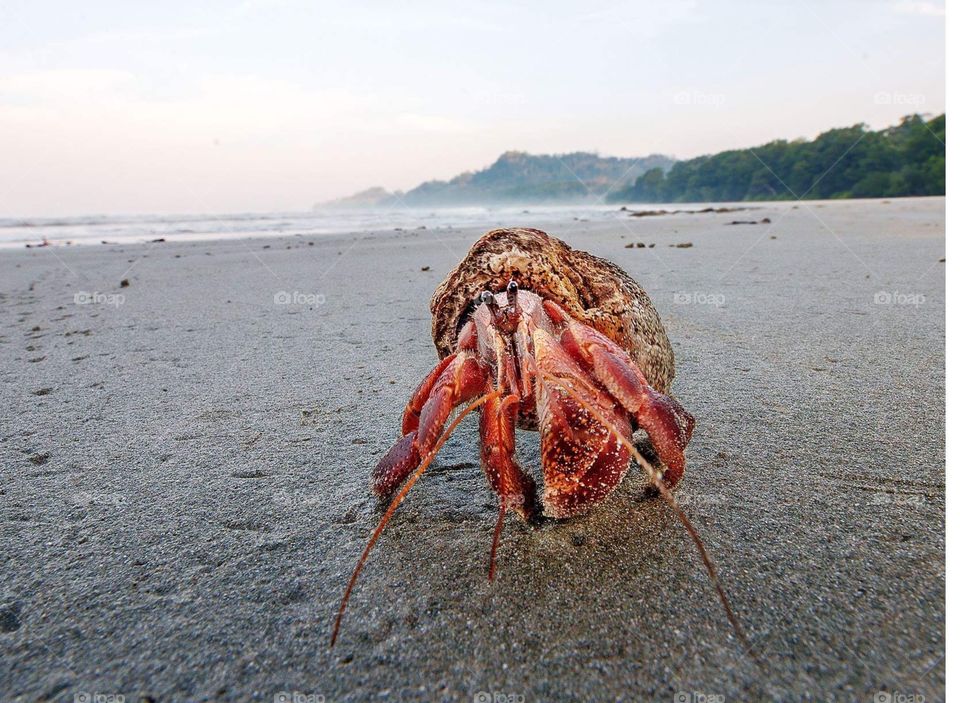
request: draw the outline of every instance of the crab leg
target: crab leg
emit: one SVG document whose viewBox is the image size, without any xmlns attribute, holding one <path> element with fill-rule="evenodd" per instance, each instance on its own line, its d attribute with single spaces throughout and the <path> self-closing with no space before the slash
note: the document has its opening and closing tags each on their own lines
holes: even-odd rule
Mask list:
<svg viewBox="0 0 960 703">
<path fill-rule="evenodd" d="M 642 373 L 625 352 L 601 333 L 573 319 L 558 306 L 546 300 L 543 306 L 552 320 L 562 325 L 561 344 L 569 354 L 580 361 L 606 389 L 630 414 L 637 425 L 646 431 L 657 454 L 667 467 L 663 480 L 668 487 L 674 487 L 683 476 L 685 465 L 684 450 L 692 436 L 695 420 L 676 400 L 651 388 Z"/>
<path fill-rule="evenodd" d="M 528 522 L 537 514 L 536 484 L 518 465 L 515 458 L 515 433 L 519 402 L 519 396 L 512 394 L 507 396 L 491 396 L 480 410 L 480 446 L 481 464 L 494 492 L 498 495 L 500 505 L 491 548 L 488 578 L 493 581 L 496 565 L 496 553 L 506 511 L 512 509 Z"/>
<path fill-rule="evenodd" d="M 353 571 L 345 589 L 333 627 L 331 636 L 330 647 L 335 645 L 350 596 L 365 563 L 375 545 L 390 519 L 418 479 L 424 473 L 438 453 L 440 449 L 463 419 L 470 413 L 489 399 L 489 394 L 473 400 L 471 404 L 464 408 L 447 428 L 433 448 L 428 452 L 407 481 L 394 498 L 384 513 L 379 523 L 371 535 Z"/>
<path fill-rule="evenodd" d="M 526 520 L 531 520 L 536 511 L 535 483 L 520 467 L 515 460 L 515 432 L 519 403 L 518 395 L 492 397 L 481 409 L 480 422 L 481 463 L 492 489 L 496 492 L 504 509 L 513 509 Z"/>
<path fill-rule="evenodd" d="M 433 448 L 450 413 L 460 404 L 470 401 L 482 394 L 489 382 L 489 372 L 487 366 L 478 360 L 473 349 L 469 346 L 469 335 L 465 335 L 458 352 L 445 358 L 428 374 L 414 393 L 403 414 L 402 421 L 402 436 L 381 460 L 373 472 L 372 488 L 374 493 L 382 497 L 390 496 Z"/>
</svg>

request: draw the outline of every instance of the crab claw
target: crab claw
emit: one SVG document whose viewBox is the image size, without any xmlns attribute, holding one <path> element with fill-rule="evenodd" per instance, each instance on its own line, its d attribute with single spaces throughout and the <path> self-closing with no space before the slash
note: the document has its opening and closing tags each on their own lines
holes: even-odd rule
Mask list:
<svg viewBox="0 0 960 703">
<path fill-rule="evenodd" d="M 617 435 L 629 436 L 631 432 L 630 422 L 623 408 L 618 406 L 609 393 L 600 387 L 552 335 L 538 328 L 532 335 L 539 377 L 537 388 L 537 412 L 540 420 L 541 454 L 545 488 L 543 498 L 545 513 L 548 517 L 564 518 L 580 515 L 619 485 L 629 468 L 630 452 Z"/>
<path fill-rule="evenodd" d="M 391 495 L 396 489 L 418 465 L 422 458 L 416 443 L 416 431 L 411 431 L 401 437 L 380 461 L 374 471 L 372 483 L 372 490 L 378 497 L 385 498 Z"/>
<path fill-rule="evenodd" d="M 561 344 L 566 351 L 588 369 L 601 384 L 627 411 L 638 426 L 646 431 L 659 458 L 668 467 L 662 478 L 667 487 L 673 487 L 681 480 L 685 467 L 684 451 L 692 436 L 696 420 L 674 399 L 651 388 L 642 373 L 624 351 L 598 331 L 573 319 L 557 305 L 545 300 L 544 307 L 551 319 L 562 327 Z"/>
</svg>

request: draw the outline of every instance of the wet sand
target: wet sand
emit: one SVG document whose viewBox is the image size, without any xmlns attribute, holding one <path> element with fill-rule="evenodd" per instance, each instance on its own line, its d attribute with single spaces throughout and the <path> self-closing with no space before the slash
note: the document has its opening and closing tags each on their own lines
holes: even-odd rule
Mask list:
<svg viewBox="0 0 960 703">
<path fill-rule="evenodd" d="M 476 419 L 465 422 L 395 516 L 359 582 L 336 649 L 328 648 L 331 621 L 347 577 L 381 511 L 368 492 L 369 471 L 398 435 L 398 417 L 414 386 L 436 361 L 427 306 L 431 292 L 482 230 L 420 230 L 308 238 L 58 248 L 0 252 L 0 468 L 0 698 L 5 701 L 73 700 L 76 693 L 123 694 L 127 700 L 272 700 L 283 691 L 340 700 L 488 700 L 480 692 L 538 700 L 696 700 L 693 693 L 735 700 L 872 700 L 878 691 L 944 697 L 944 200 L 932 199 L 764 205 L 748 212 L 687 214 L 543 224 L 549 232 L 620 264 L 643 284 L 661 313 L 677 354 L 676 396 L 699 419 L 678 498 L 710 548 L 763 667 L 752 662 L 734 637 L 691 542 L 663 501 L 646 499 L 638 471 L 588 517 L 530 528 L 510 519 L 503 534 L 497 580 L 487 583 L 486 562 L 497 509 L 478 466 Z M 522 463 L 537 470 L 537 437 L 524 433 L 519 443 Z"/>
</svg>

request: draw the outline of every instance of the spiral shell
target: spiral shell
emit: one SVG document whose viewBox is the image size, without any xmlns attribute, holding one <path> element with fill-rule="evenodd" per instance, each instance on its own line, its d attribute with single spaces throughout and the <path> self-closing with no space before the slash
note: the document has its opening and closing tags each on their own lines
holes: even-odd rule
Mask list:
<svg viewBox="0 0 960 703">
<path fill-rule="evenodd" d="M 649 297 L 636 281 L 617 265 L 583 251 L 573 249 L 564 242 L 536 229 L 522 228 L 493 229 L 477 240 L 463 260 L 450 272 L 436 290 L 429 305 L 433 319 L 432 333 L 438 353 L 442 359 L 454 350 L 459 332 L 474 309 L 476 299 L 485 290 L 502 291 L 513 278 L 520 286 L 560 305 L 573 317 L 600 331 L 626 351 L 644 374 L 652 388 L 668 394 L 674 377 L 674 354 L 660 318 Z"/>
</svg>

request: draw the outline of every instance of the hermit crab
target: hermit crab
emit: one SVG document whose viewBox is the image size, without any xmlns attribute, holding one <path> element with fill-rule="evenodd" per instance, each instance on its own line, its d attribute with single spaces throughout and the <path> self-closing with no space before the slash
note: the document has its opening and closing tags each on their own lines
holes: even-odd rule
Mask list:
<svg viewBox="0 0 960 703">
<path fill-rule="evenodd" d="M 679 510 L 669 491 L 682 479 L 685 465 L 684 451 L 694 431 L 694 418 L 669 394 L 674 375 L 674 355 L 661 321 L 648 295 L 622 268 L 534 229 L 496 229 L 482 236 L 439 286 L 431 301 L 433 339 L 441 360 L 415 390 L 401 417 L 401 436 L 373 470 L 372 491 L 381 498 L 395 496 L 363 552 L 344 595 L 330 644 L 335 641 L 352 587 L 373 546 L 391 515 L 461 419 L 478 408 L 481 466 L 500 503 L 490 560 L 489 578 L 494 576 L 496 547 L 506 512 L 513 511 L 526 521 L 579 516 L 618 487 L 633 458 L 647 470 L 653 484 L 678 512 L 696 542 L 734 627 L 741 633 L 698 534 Z M 514 458 L 516 428 L 540 431 L 544 492 L 538 497 L 535 483 Z M 641 429 L 646 435 L 646 458 L 635 446 L 633 434 Z M 453 410 L 466 403 L 466 408 L 444 429 Z"/>
</svg>

